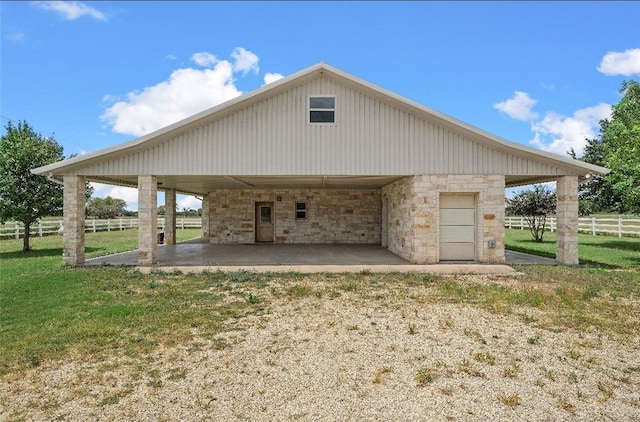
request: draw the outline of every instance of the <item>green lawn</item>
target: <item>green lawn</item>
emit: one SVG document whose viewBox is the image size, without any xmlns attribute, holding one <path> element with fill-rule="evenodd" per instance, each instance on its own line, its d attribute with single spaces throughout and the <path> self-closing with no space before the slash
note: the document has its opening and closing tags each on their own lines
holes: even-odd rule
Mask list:
<svg viewBox="0 0 640 422">
<path fill-rule="evenodd" d="M 606 268 L 640 268 L 640 238 L 625 237 L 621 238 L 609 236 L 596 236 L 585 234 L 579 234 L 579 259 L 581 264 Z M 505 244 L 507 249 L 548 257 L 555 258 L 555 249 L 557 233 L 546 232 L 542 243 L 534 242 L 529 230 L 506 229 Z"/>
<path fill-rule="evenodd" d="M 34 250 L 26 254 L 21 253 L 21 239 L 0 241 L 0 375 L 18 371 L 27 366 L 38 366 L 49 360 L 93 358 L 118 353 L 142 358 L 160 344 L 198 347 L 193 337 L 194 330 L 220 347 L 227 347 L 220 332 L 241 329 L 243 316 L 269 312 L 270 304 L 278 300 L 297 300 L 310 297 L 319 300 L 331 300 L 348 292 L 376 307 L 379 300 L 419 302 L 424 305 L 447 302 L 463 303 L 519 318 L 542 329 L 595 329 L 609 335 L 635 340 L 640 330 L 640 272 L 631 270 L 609 270 L 610 263 L 596 268 L 575 268 L 548 266 L 520 267 L 521 275 L 508 284 L 500 283 L 500 277 L 477 280 L 468 275 L 440 276 L 420 273 L 398 274 L 380 274 L 364 271 L 359 274 L 320 274 L 276 273 L 258 274 L 249 272 L 188 274 L 153 272 L 145 276 L 133 268 L 114 267 L 73 268 L 61 265 L 61 237 L 34 238 Z M 137 236 L 135 231 L 86 234 L 87 256 L 92 257 L 135 247 Z M 179 239 L 194 237 L 197 231 L 178 230 Z M 591 246 L 600 250 L 607 256 L 610 244 Z"/>
</svg>

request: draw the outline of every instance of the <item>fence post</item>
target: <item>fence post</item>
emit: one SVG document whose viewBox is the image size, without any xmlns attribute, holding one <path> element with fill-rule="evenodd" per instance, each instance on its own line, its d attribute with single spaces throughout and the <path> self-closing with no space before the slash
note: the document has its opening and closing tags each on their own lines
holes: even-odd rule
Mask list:
<svg viewBox="0 0 640 422">
<path fill-rule="evenodd" d="M 184 216 L 181 220 L 181 229 L 184 229 Z"/>
<path fill-rule="evenodd" d="M 108 230 L 106 231 L 111 231 L 111 223 L 110 219 L 107 219 L 107 228 Z"/>
<path fill-rule="evenodd" d="M 596 221 L 595 217 L 592 217 L 591 220 L 591 226 L 592 224 L 591 231 L 593 236 L 597 235 L 596 234 Z"/>
<path fill-rule="evenodd" d="M 620 216 L 618 219 L 618 237 L 621 238 L 622 236 L 622 219 Z"/>
<path fill-rule="evenodd" d="M 42 237 L 43 236 L 43 232 L 42 221 L 39 221 L 38 223 L 38 227 L 39 237 Z"/>
<path fill-rule="evenodd" d="M 119 220 L 119 230 L 121 231 L 123 230 L 122 219 L 121 217 Z"/>
<path fill-rule="evenodd" d="M 18 239 L 19 239 L 19 223 L 17 220 L 15 223 L 15 238 Z"/>
</svg>

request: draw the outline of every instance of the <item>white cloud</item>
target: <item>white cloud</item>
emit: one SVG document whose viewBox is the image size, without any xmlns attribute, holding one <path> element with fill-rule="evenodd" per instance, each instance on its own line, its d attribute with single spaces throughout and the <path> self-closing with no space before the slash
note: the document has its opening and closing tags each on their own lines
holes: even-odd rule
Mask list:
<svg viewBox="0 0 640 422">
<path fill-rule="evenodd" d="M 234 72 L 240 72 L 244 75 L 251 71 L 258 74 L 259 68 L 258 63 L 259 59 L 257 55 L 241 47 L 237 47 L 233 51 L 230 56 L 234 59 L 233 68 Z"/>
<path fill-rule="evenodd" d="M 190 57 L 194 62 L 200 66 L 205 67 L 210 67 L 214 65 L 219 62 L 216 56 L 210 53 L 206 52 L 199 52 L 194 54 Z"/>
<path fill-rule="evenodd" d="M 611 105 L 604 103 L 600 103 L 599 105 L 578 110 L 571 116 L 565 116 L 552 112 L 547 113 L 542 120 L 533 122 L 531 128 L 534 133 L 534 139 L 529 142 L 535 147 L 547 151 L 563 155 L 573 148 L 580 156 L 586 144 L 586 139 L 591 139 L 595 137 L 598 129 L 600 120 L 611 117 Z"/>
<path fill-rule="evenodd" d="M 123 199 L 126 203 L 126 210 L 135 211 L 138 209 L 138 189 L 134 188 L 110 185 L 108 184 L 96 183 L 92 182 L 90 183 L 94 190 L 93 197 L 104 198 L 110 196 L 113 198 Z"/>
<path fill-rule="evenodd" d="M 283 75 L 279 73 L 275 73 L 267 72 L 264 77 L 264 85 L 274 82 L 283 78 L 285 77 Z"/>
<path fill-rule="evenodd" d="M 111 124 L 113 131 L 117 133 L 141 136 L 166 126 L 218 104 L 241 95 L 241 93 L 234 84 L 232 67 L 228 61 L 220 61 L 211 69 L 200 70 L 191 68 L 186 68 L 175 70 L 168 80 L 146 88 L 140 92 L 129 92 L 125 101 L 118 101 L 107 109 L 101 118 Z"/>
<path fill-rule="evenodd" d="M 130 211 L 138 211 L 138 189 L 136 188 L 124 187 L 92 182 L 90 183 L 94 190 L 92 197 L 101 198 L 105 198 L 110 195 L 113 198 L 123 199 L 126 203 L 126 209 Z M 202 207 L 202 201 L 192 196 L 178 194 L 176 198 L 178 212 L 187 209 L 196 210 Z M 158 191 L 158 205 L 164 205 L 165 200 L 163 191 Z"/>
<path fill-rule="evenodd" d="M 609 76 L 620 75 L 629 76 L 640 73 L 640 48 L 630 49 L 623 52 L 608 52 L 603 58 L 597 70 L 602 73 Z"/>
<path fill-rule="evenodd" d="M 186 209 L 196 210 L 202 207 L 202 202 L 198 199 L 193 196 L 178 195 L 176 199 L 177 199 L 177 207 L 179 211 Z"/>
<path fill-rule="evenodd" d="M 532 99 L 527 92 L 515 91 L 514 96 L 507 100 L 494 104 L 493 107 L 498 110 L 517 120 L 529 121 L 538 117 L 538 114 L 532 111 L 533 106 L 537 103 L 537 100 Z"/>
<path fill-rule="evenodd" d="M 62 15 L 65 20 L 75 20 L 84 16 L 88 16 L 101 21 L 106 21 L 107 19 L 106 15 L 97 9 L 82 2 L 76 1 L 39 1 L 31 3 L 45 10 L 55 11 Z"/>
<path fill-rule="evenodd" d="M 167 80 L 139 91 L 129 92 L 124 100 L 116 101 L 106 109 L 101 118 L 110 124 L 114 132 L 128 135 L 141 136 L 236 97 L 243 93 L 235 86 L 234 74 L 238 72 L 245 74 L 251 70 L 258 71 L 258 57 L 253 53 L 243 48 L 236 48 L 232 54 L 234 64 L 227 60 L 221 60 L 211 53 L 199 52 L 192 55 L 191 59 L 197 64 L 207 68 L 199 69 L 188 67 L 175 70 Z M 117 96 L 105 95 L 103 101 L 115 100 Z"/>
</svg>

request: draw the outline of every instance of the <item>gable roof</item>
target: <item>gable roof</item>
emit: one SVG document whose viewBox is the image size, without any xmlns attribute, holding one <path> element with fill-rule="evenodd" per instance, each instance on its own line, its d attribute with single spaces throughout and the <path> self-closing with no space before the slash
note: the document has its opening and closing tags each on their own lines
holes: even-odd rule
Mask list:
<svg viewBox="0 0 640 422">
<path fill-rule="evenodd" d="M 608 169 L 511 142 L 365 81 L 324 63 L 319 63 L 282 79 L 131 141 L 34 169 L 35 174 L 61 176 L 68 174 L 84 174 L 91 180 L 134 186 L 136 174 L 152 174 L 149 168 L 135 168 L 133 172 L 131 164 L 122 175 L 113 169 L 96 171 L 97 167 L 107 162 L 128 157 L 138 156 L 166 143 L 188 135 L 207 124 L 211 124 L 274 97 L 319 78 L 328 78 L 350 89 L 379 100 L 390 107 L 409 113 L 440 128 L 454 132 L 466 143 L 471 142 L 488 151 L 507 155 L 523 162 L 522 168 L 536 168 L 527 174 L 521 170 L 507 180 L 508 186 L 555 179 L 559 175 L 607 174 Z M 245 171 L 239 174 L 221 172 L 217 175 L 227 181 L 226 186 L 220 178 L 217 184 L 212 181 L 210 186 L 229 187 L 264 186 L 265 180 L 260 180 L 259 174 L 249 174 Z M 369 185 L 373 176 L 378 176 L 377 185 L 388 183 L 395 176 L 399 177 L 417 173 L 417 169 L 404 173 L 396 170 L 382 171 L 369 168 L 363 176 L 369 176 Z M 340 168 L 337 174 L 320 171 L 316 174 L 305 171 L 304 175 L 323 177 L 321 185 L 326 186 L 326 178 L 349 175 L 354 183 L 357 172 L 352 173 L 350 169 Z M 185 177 L 185 186 L 174 186 L 185 193 L 203 193 L 204 186 L 189 188 Z M 265 174 L 271 181 L 270 186 L 286 185 L 286 180 L 276 183 L 276 174 Z M 243 180 L 243 176 L 252 176 L 254 182 Z M 172 174 L 177 177 L 182 174 L 180 170 Z M 510 172 L 503 169 L 504 175 Z M 281 176 L 294 176 L 290 173 Z"/>
</svg>

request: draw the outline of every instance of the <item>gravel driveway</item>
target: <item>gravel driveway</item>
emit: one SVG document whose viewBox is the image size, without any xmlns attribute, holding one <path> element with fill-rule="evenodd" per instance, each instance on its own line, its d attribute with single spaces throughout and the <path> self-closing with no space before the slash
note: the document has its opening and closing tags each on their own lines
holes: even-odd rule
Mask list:
<svg viewBox="0 0 640 422">
<path fill-rule="evenodd" d="M 115 351 L 109 358 L 99 360 L 71 355 L 63 362 L 44 362 L 41 366 L 18 374 L 5 376 L 0 387 L 0 420 L 123 421 L 291 421 L 441 421 L 492 420 L 515 421 L 601 420 L 640 421 L 640 345 L 638 337 L 619 342 L 595 332 L 578 332 L 565 329 L 538 329 L 516 316 L 493 313 L 469 305 L 415 302 L 409 293 L 394 297 L 369 297 L 347 293 L 335 298 L 309 296 L 297 299 L 282 297 L 270 300 L 268 313 L 236 320 L 227 332 L 214 339 L 202 339 L 194 329 L 194 341 L 186 345 L 158 348 L 150 355 L 129 357 Z"/>
</svg>

